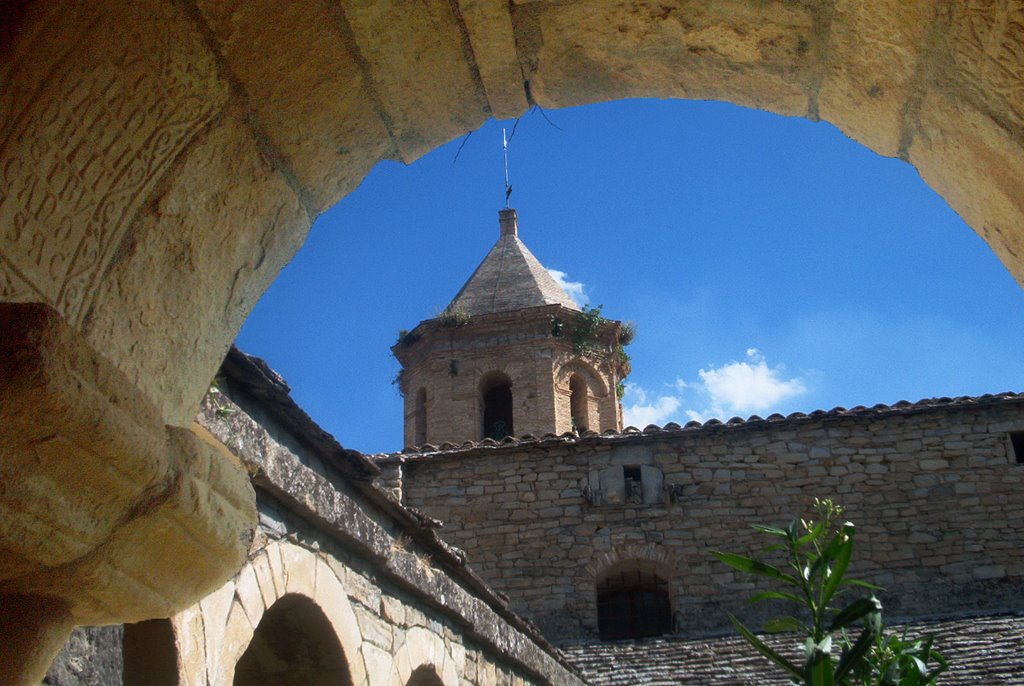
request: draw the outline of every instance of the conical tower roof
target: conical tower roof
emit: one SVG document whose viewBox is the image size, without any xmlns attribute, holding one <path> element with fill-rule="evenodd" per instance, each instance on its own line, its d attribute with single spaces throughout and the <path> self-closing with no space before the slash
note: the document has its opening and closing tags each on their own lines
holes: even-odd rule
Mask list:
<svg viewBox="0 0 1024 686">
<path fill-rule="evenodd" d="M 557 304 L 576 311 L 580 309 L 518 237 L 517 215 L 515 209 L 504 209 L 499 212 L 500 238 L 450 304 L 449 309 L 460 309 L 471 315 L 477 315 L 512 311 L 546 305 Z"/>
</svg>

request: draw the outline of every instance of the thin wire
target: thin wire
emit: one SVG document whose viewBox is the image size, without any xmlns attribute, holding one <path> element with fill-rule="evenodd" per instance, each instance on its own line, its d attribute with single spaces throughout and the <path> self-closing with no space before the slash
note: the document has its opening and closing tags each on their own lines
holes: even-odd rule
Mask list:
<svg viewBox="0 0 1024 686">
<path fill-rule="evenodd" d="M 454 165 L 457 161 L 464 147 L 468 141 L 473 132 L 474 131 L 469 131 L 463 138 L 462 142 L 459 147 L 453 159 L 452 164 Z"/>
<path fill-rule="evenodd" d="M 535 104 L 531 111 L 539 111 L 548 124 L 560 131 L 563 130 L 553 122 L 547 115 L 543 108 Z"/>
</svg>

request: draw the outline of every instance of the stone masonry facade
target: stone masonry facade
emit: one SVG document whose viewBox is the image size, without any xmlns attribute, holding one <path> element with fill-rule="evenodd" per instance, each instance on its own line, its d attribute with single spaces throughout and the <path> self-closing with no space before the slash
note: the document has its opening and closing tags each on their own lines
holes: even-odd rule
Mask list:
<svg viewBox="0 0 1024 686">
<path fill-rule="evenodd" d="M 595 583 L 605 569 L 633 560 L 657 569 L 669 580 L 674 630 L 683 635 L 705 635 L 727 629 L 726 611 L 752 615 L 741 602 L 751 594 L 751 581 L 713 559 L 714 549 L 754 555 L 766 542 L 748 526 L 757 523 L 780 525 L 803 513 L 814 496 L 835 498 L 858 528 L 853 574 L 887 588 L 881 596 L 889 617 L 1024 608 L 1023 465 L 1013 449 L 1011 434 L 1024 430 L 1024 396 L 1004 394 L 791 415 L 653 427 L 644 430 L 480 443 L 458 449 L 382 456 L 383 483 L 401 496 L 404 503 L 446 523 L 441 533 L 450 544 L 468 551 L 476 569 L 493 587 L 513 598 L 513 607 L 537 623 L 550 639 L 581 639 L 596 635 Z"/>
<path fill-rule="evenodd" d="M 232 350 L 215 387 L 207 396 L 192 432 L 246 469 L 255 490 L 259 522 L 242 568 L 222 586 L 172 617 L 109 629 L 78 629 L 50 670 L 44 683 L 59 686 L 102 683 L 106 686 L 206 686 L 329 683 L 345 686 L 583 686 L 579 676 L 533 627 L 518 617 L 466 564 L 466 560 L 436 536 L 437 523 L 400 506 L 372 484 L 377 468 L 361 454 L 343 449 L 293 404 L 281 379 L 259 361 Z"/>
<path fill-rule="evenodd" d="M 432 321 L 420 325 L 414 351 L 400 343 L 396 347 L 396 353 L 404 363 L 400 386 L 405 398 L 405 444 L 414 445 L 453 443 L 482 439 L 484 389 L 490 380 L 505 379 L 510 382 L 514 435 L 542 435 L 552 430 L 569 431 L 573 428 L 570 379 L 574 375 L 585 384 L 586 423 L 595 430 L 618 429 L 621 424 L 621 409 L 615 388 L 621 372 L 613 360 L 611 343 L 605 352 L 583 356 L 574 351 L 572 340 L 552 335 L 552 320 L 576 318 L 579 314 L 556 304 L 511 312 L 475 316 L 464 326 L 445 326 Z M 417 432 L 417 422 L 425 422 L 424 430 Z"/>
</svg>

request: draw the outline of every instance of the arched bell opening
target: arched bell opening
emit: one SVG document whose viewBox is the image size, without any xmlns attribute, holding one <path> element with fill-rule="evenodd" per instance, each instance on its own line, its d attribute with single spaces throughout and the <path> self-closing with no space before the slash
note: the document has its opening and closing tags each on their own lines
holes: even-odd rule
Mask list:
<svg viewBox="0 0 1024 686">
<path fill-rule="evenodd" d="M 485 376 L 481 384 L 482 424 L 482 438 L 491 438 L 495 440 L 500 440 L 508 436 L 514 436 L 514 428 L 512 382 L 506 374 L 499 372 L 494 372 Z"/>
</svg>

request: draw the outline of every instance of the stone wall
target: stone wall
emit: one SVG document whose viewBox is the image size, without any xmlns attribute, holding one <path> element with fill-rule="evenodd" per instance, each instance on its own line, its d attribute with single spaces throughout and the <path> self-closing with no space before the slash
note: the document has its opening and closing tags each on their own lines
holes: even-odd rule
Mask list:
<svg viewBox="0 0 1024 686">
<path fill-rule="evenodd" d="M 191 430 L 197 439 L 246 470 L 255 489 L 259 522 L 243 565 L 231 579 L 195 604 L 169 617 L 114 628 L 77 631 L 51 667 L 47 682 L 60 686 L 97 683 L 139 686 L 331 683 L 350 686 L 583 686 L 580 678 L 534 627 L 524 622 L 435 534 L 437 523 L 402 507 L 371 485 L 377 468 L 359 453 L 345 450 L 317 426 L 291 400 L 281 379 L 260 362 L 233 350 Z"/>
<path fill-rule="evenodd" d="M 581 682 L 537 631 L 510 612 L 505 601 L 488 588 L 435 534 L 435 524 L 382 495 L 370 482 L 377 469 L 360 454 L 344 449 L 318 427 L 291 400 L 281 379 L 258 361 L 233 351 L 223 369 L 222 390 L 211 390 L 194 431 L 218 443 L 248 469 L 256 489 L 260 524 L 245 566 L 220 589 L 172 618 L 181 684 L 258 683 L 272 665 L 290 661 L 289 672 L 313 680 L 328 671 L 344 672 L 354 686 L 402 686 L 406 684 L 579 686 Z M 314 643 L 326 647 L 310 658 L 303 646 Z M 334 663 L 322 656 L 332 644 L 338 648 Z"/>
<path fill-rule="evenodd" d="M 552 439 L 383 458 L 386 482 L 401 490 L 405 503 L 445 522 L 442 533 L 451 544 L 465 550 L 476 570 L 550 637 L 590 636 L 596 631 L 595 584 L 600 573 L 620 561 L 645 560 L 669 574 L 675 626 L 681 633 L 698 634 L 725 629 L 725 611 L 738 609 L 752 587 L 747 579 L 712 559 L 713 549 L 752 554 L 765 542 L 748 527 L 753 523 L 782 524 L 803 511 L 814 496 L 832 497 L 846 507 L 848 517 L 858 528 L 853 574 L 887 587 L 881 598 L 891 616 L 1024 607 L 1023 499 L 1024 467 L 1014 459 L 1007 432 L 1024 430 L 1024 397 L 1006 396 L 922 402 L 742 421 L 718 422 L 615 435 Z M 601 479 L 619 466 L 643 467 L 645 481 L 663 476 L 652 496 L 647 483 L 632 496 L 617 494 Z"/>
<path fill-rule="evenodd" d="M 0 302 L 40 304 L 72 333 L 30 351 L 34 368 L 67 367 L 87 381 L 85 398 L 75 387 L 32 387 L 13 369 L 0 370 L 0 414 L 25 426 L 45 427 L 49 445 L 21 444 L 22 430 L 0 436 L 14 474 L 0 498 L 0 547 L 20 552 L 0 561 L 0 644 L 27 648 L 0 650 L 0 667 L 22 684 L 38 680 L 74 623 L 132 621 L 182 609 L 228 578 L 245 555 L 235 530 L 249 527 L 252 499 L 238 501 L 234 518 L 201 506 L 185 511 L 174 501 L 156 511 L 121 489 L 78 487 L 101 480 L 109 464 L 124 465 L 145 484 L 196 485 L 196 492 L 226 491 L 246 482 L 235 474 L 214 485 L 176 477 L 194 457 L 195 445 L 178 446 L 224 351 L 264 289 L 300 246 L 314 217 L 345 195 L 383 158 L 409 161 L 495 117 L 517 117 L 534 104 L 551 108 L 633 97 L 716 99 L 787 115 L 827 121 L 876 152 L 906 160 L 983 237 L 1020 282 L 1024 283 L 1024 154 L 1023 58 L 1020 3 L 853 2 L 805 3 L 722 2 L 520 3 L 290 3 L 134 2 L 7 2 L 0 11 L 0 227 Z M 159 584 L 181 596 L 139 593 L 93 602 L 120 583 L 138 539 L 150 553 L 136 568 L 182 582 Z M 175 546 L 186 541 L 231 548 L 212 569 Z M 96 369 L 116 368 L 118 392 L 90 388 Z M 36 330 L 30 320 L 3 320 L 4 334 L 31 339 Z M 67 502 L 89 514 L 45 527 L 38 523 L 69 513 Z M 57 413 L 50 393 L 74 400 Z M 146 449 L 170 443 L 170 460 Z M 22 489 L 33 482 L 49 485 L 27 498 Z M 49 478 L 72 471 L 82 479 Z"/>
<path fill-rule="evenodd" d="M 614 388 L 621 375 L 612 350 L 612 330 L 604 333 L 601 349 L 585 356 L 575 351 L 568 333 L 553 335 L 553 320 L 565 321 L 566 330 L 579 314 L 555 304 L 515 311 L 474 316 L 466 325 L 446 327 L 433 320 L 419 324 L 406 344 L 400 341 L 393 349 L 404 368 L 399 378 L 405 399 L 404 421 L 406 446 L 481 440 L 483 423 L 483 386 L 496 375 L 511 382 L 514 435 L 569 431 L 573 428 L 570 407 L 570 376 L 575 372 L 586 384 L 589 427 L 602 430 L 621 428 L 621 408 Z M 417 437 L 417 395 L 425 389 L 425 441 Z"/>
</svg>

